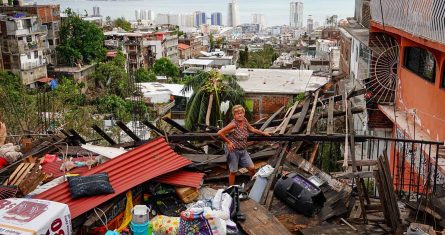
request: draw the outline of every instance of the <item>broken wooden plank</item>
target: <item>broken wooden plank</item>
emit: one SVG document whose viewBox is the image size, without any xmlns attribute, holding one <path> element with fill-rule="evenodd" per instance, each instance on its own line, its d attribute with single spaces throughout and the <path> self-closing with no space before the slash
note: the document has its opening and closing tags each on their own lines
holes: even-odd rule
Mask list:
<svg viewBox="0 0 445 235">
<path fill-rule="evenodd" d="M 334 108 L 333 115 L 334 119 L 336 117 L 345 116 L 346 114 L 347 113 L 341 110 L 335 110 Z M 350 110 L 353 114 L 362 113 L 365 109 L 366 108 L 360 107 L 354 107 Z M 268 125 L 271 126 L 276 126 L 283 122 L 284 119 L 275 119 Z M 328 111 L 322 111 L 318 113 L 320 117 L 321 118 L 326 119 L 324 118 L 328 118 Z M 291 122 L 294 121 L 298 120 L 300 116 L 300 113 L 297 113 L 293 115 L 292 116 L 290 119 Z M 258 128 L 265 123 L 259 123 L 257 124 L 253 124 L 251 125 L 257 128 Z M 306 121 L 310 118 L 306 116 L 305 121 Z"/>
<path fill-rule="evenodd" d="M 327 133 L 328 135 L 332 135 L 334 131 L 334 100 L 335 99 L 331 98 L 329 100 L 328 112 L 327 129 Z"/>
<path fill-rule="evenodd" d="M 376 161 L 378 160 L 356 160 L 356 165 L 357 167 L 370 166 L 376 166 L 378 162 Z M 348 161 L 347 163 L 350 167 L 352 165 L 352 161 Z M 343 163 L 343 160 L 338 160 L 340 161 L 336 161 L 339 163 Z"/>
<path fill-rule="evenodd" d="M 167 117 L 163 117 L 162 120 L 163 120 L 180 131 L 184 133 L 186 133 L 191 132 L 185 128 L 175 121 Z"/>
<path fill-rule="evenodd" d="M 80 136 L 81 135 L 74 130 L 75 129 L 71 129 L 68 131 L 72 134 L 72 138 L 73 137 L 77 140 L 82 144 L 86 144 L 87 143 L 85 139 L 84 138 Z"/>
<path fill-rule="evenodd" d="M 147 127 L 151 129 L 159 135 L 161 136 L 165 136 L 164 135 L 163 131 L 158 128 L 150 122 L 146 120 L 145 119 L 142 123 L 147 126 Z"/>
<path fill-rule="evenodd" d="M 297 121 L 291 132 L 293 134 L 295 134 L 300 132 L 304 121 L 306 117 L 307 113 L 308 112 L 311 101 L 311 96 L 308 96 L 305 101 L 302 111 L 300 112 L 300 116 Z"/>
<path fill-rule="evenodd" d="M 299 104 L 299 102 L 295 102 L 291 109 L 290 110 L 289 112 L 288 110 L 288 114 L 280 125 L 282 125 L 281 127 L 281 131 L 280 129 L 279 134 L 283 135 L 286 131 L 287 125 L 288 125 L 290 120 L 292 116 L 295 111 L 295 110 Z"/>
<path fill-rule="evenodd" d="M 240 203 L 241 207 L 241 211 L 246 217 L 246 221 L 240 221 L 239 223 L 243 230 L 249 235 L 268 235 L 272 234 L 289 235 L 291 234 L 279 221 L 278 219 L 262 206 L 253 200 L 251 198 Z"/>
<path fill-rule="evenodd" d="M 317 154 L 317 152 L 319 147 L 319 143 L 317 143 L 315 144 L 310 156 L 309 163 L 313 164 L 314 161 Z"/>
<path fill-rule="evenodd" d="M 311 134 L 311 130 L 313 119 L 315 114 L 316 108 L 317 103 L 319 94 L 319 90 L 317 90 L 315 94 L 314 100 L 311 112 L 307 126 L 306 134 Z"/>
<path fill-rule="evenodd" d="M 104 139 L 111 145 L 116 145 L 117 143 L 107 134 L 98 126 L 95 123 L 92 127 L 93 130 L 95 131 Z"/>
<path fill-rule="evenodd" d="M 283 106 L 278 110 L 271 116 L 267 120 L 259 129 L 260 131 L 264 131 L 270 124 L 275 118 L 278 115 L 284 110 L 285 106 Z"/>
<path fill-rule="evenodd" d="M 141 141 L 141 139 L 132 131 L 121 121 L 117 121 L 116 123 L 129 137 L 135 141 Z"/>
<path fill-rule="evenodd" d="M 340 179 L 345 179 L 360 178 L 373 178 L 374 175 L 372 171 L 360 171 L 358 172 L 345 172 L 338 174 L 335 175 L 335 178 Z"/>
</svg>

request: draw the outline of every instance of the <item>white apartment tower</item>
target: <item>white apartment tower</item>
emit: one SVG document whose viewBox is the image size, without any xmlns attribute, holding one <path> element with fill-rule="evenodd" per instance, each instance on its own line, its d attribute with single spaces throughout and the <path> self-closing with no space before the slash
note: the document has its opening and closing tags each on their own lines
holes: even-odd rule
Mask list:
<svg viewBox="0 0 445 235">
<path fill-rule="evenodd" d="M 265 16 L 264 14 L 259 14 L 256 13 L 252 14 L 252 24 L 258 24 L 263 27 L 266 25 L 266 21 Z"/>
<path fill-rule="evenodd" d="M 309 34 L 313 32 L 314 30 L 314 20 L 312 16 L 313 15 L 309 15 L 307 21 L 307 33 L 309 33 Z"/>
<path fill-rule="evenodd" d="M 291 2 L 290 5 L 290 26 L 296 28 L 302 28 L 303 26 L 303 3 L 301 2 Z"/>
<path fill-rule="evenodd" d="M 230 27 L 235 27 L 239 25 L 240 24 L 239 19 L 239 12 L 237 0 L 230 0 L 232 1 L 228 3 L 228 13 L 227 26 Z"/>
</svg>

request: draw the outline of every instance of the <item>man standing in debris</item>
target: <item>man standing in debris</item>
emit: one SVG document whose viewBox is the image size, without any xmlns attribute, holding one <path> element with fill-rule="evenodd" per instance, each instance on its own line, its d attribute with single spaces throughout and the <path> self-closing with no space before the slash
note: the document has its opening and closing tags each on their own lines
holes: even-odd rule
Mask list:
<svg viewBox="0 0 445 235">
<path fill-rule="evenodd" d="M 246 149 L 247 147 L 247 138 L 250 132 L 266 136 L 269 136 L 270 134 L 256 129 L 250 125 L 245 117 L 245 109 L 240 105 L 235 105 L 232 109 L 232 114 L 234 119 L 225 127 L 218 132 L 218 136 L 226 142 L 227 160 L 229 167 L 230 172 L 229 177 L 229 185 L 235 185 L 235 177 L 238 170 L 238 164 L 242 167 L 247 167 L 251 178 L 255 173 L 255 168 L 253 163 Z"/>
</svg>

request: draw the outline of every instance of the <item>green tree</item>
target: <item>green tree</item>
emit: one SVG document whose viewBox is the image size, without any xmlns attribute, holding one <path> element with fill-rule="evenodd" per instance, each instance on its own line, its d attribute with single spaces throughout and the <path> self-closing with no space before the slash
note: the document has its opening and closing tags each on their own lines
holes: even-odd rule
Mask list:
<svg viewBox="0 0 445 235">
<path fill-rule="evenodd" d="M 116 95 L 112 94 L 99 98 L 96 103 L 96 104 L 100 113 L 109 113 L 113 114 L 116 119 L 121 120 L 125 122 L 129 121 L 131 118 L 131 103 L 120 97 Z"/>
<path fill-rule="evenodd" d="M 77 63 L 81 62 L 86 63 L 90 63 L 93 61 L 101 61 L 105 58 L 106 50 L 103 46 L 104 40 L 104 36 L 102 31 L 96 24 L 82 20 L 78 15 L 68 8 L 65 12 L 67 16 L 62 22 L 60 30 L 60 43 L 56 49 L 59 56 L 67 65 L 73 66 Z"/>
<path fill-rule="evenodd" d="M 269 68 L 272 64 L 278 57 L 279 55 L 271 45 L 265 45 L 263 49 L 258 51 L 246 53 L 247 49 L 242 55 L 240 51 L 240 65 L 249 68 L 261 68 L 265 69 Z"/>
<path fill-rule="evenodd" d="M 125 69 L 125 57 L 121 51 L 119 51 L 116 57 L 111 61 L 99 63 L 95 71 L 91 76 L 94 80 L 98 88 L 104 89 L 107 93 L 111 93 L 123 97 L 127 97 L 131 92 L 129 89 L 129 82 L 128 75 Z"/>
<path fill-rule="evenodd" d="M 127 32 L 132 30 L 131 23 L 127 21 L 124 17 L 120 17 L 116 19 L 113 22 L 114 27 L 119 27 L 126 31 L 127 31 Z"/>
<path fill-rule="evenodd" d="M 112 21 L 110 16 L 107 16 L 106 19 L 106 24 L 107 26 L 111 26 L 112 25 Z"/>
<path fill-rule="evenodd" d="M 139 68 L 135 73 L 135 78 L 136 82 L 155 82 L 157 81 L 156 74 L 150 70 L 143 68 Z"/>
<path fill-rule="evenodd" d="M 37 126 L 37 102 L 36 98 L 22 83 L 21 79 L 15 74 L 3 71 L 0 71 L 0 121 L 4 122 L 8 129 L 8 133 L 22 134 L 28 131 L 34 131 Z"/>
<path fill-rule="evenodd" d="M 249 55 L 248 48 L 246 45 L 243 52 L 241 49 L 239 52 L 239 62 L 240 66 L 245 67 L 248 61 Z"/>
<path fill-rule="evenodd" d="M 156 75 L 163 76 L 167 76 L 168 78 L 175 79 L 179 77 L 179 67 L 174 64 L 169 58 L 164 57 L 157 60 L 156 60 L 153 66 L 153 71 Z"/>
<path fill-rule="evenodd" d="M 173 31 L 174 36 L 175 35 L 179 35 L 177 36 L 180 37 L 185 34 L 184 33 L 184 32 L 179 29 L 179 26 L 176 25 Z"/>
<path fill-rule="evenodd" d="M 187 104 L 186 110 L 185 123 L 186 128 L 193 130 L 197 128 L 197 124 L 204 123 L 207 125 L 211 125 L 216 126 L 220 120 L 223 121 L 231 120 L 230 116 L 223 118 L 220 110 L 221 102 L 229 101 L 230 107 L 237 104 L 240 104 L 246 107 L 244 96 L 244 91 L 238 84 L 234 76 L 223 76 L 217 70 L 213 70 L 209 72 L 203 71 L 194 76 L 192 79 L 187 80 L 183 89 L 183 92 L 193 90 L 194 92 Z M 247 116 L 251 116 L 249 112 Z"/>
</svg>

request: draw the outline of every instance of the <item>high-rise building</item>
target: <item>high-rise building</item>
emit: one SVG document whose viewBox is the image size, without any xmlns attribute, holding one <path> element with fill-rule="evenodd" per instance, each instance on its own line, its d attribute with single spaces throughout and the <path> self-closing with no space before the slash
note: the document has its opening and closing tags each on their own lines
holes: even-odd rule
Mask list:
<svg viewBox="0 0 445 235">
<path fill-rule="evenodd" d="M 291 2 L 290 5 L 290 26 L 296 28 L 302 28 L 303 26 L 303 3 L 301 2 Z"/>
<path fill-rule="evenodd" d="M 135 18 L 136 22 L 138 20 L 140 20 L 140 15 L 141 13 L 139 9 L 136 9 L 135 12 Z"/>
<path fill-rule="evenodd" d="M 252 15 L 252 24 L 258 24 L 262 27 L 264 27 L 266 25 L 266 21 L 265 16 L 264 14 L 259 14 L 255 13 L 253 14 Z"/>
<path fill-rule="evenodd" d="M 93 17 L 100 17 L 101 16 L 100 11 L 100 7 L 96 6 L 95 6 L 93 8 Z"/>
<path fill-rule="evenodd" d="M 205 12 L 198 11 L 196 12 L 195 13 L 195 26 L 199 26 L 203 24 L 206 24 L 207 22 L 207 17 Z"/>
<path fill-rule="evenodd" d="M 156 21 L 157 24 L 162 25 L 179 25 L 179 15 L 177 14 L 157 14 Z"/>
<path fill-rule="evenodd" d="M 239 25 L 240 24 L 239 19 L 239 12 L 238 5 L 236 0 L 232 0 L 230 1 L 232 2 L 228 3 L 228 17 L 227 26 L 231 27 L 235 27 Z"/>
<path fill-rule="evenodd" d="M 222 26 L 222 13 L 218 12 L 216 12 L 211 14 L 211 25 L 215 25 Z"/>
<path fill-rule="evenodd" d="M 180 18 L 179 26 L 184 27 L 190 28 L 195 26 L 195 15 L 193 14 L 182 14 L 181 13 Z"/>
<path fill-rule="evenodd" d="M 314 20 L 312 16 L 313 15 L 309 15 L 307 21 L 307 33 L 312 33 L 314 30 Z"/>
</svg>

